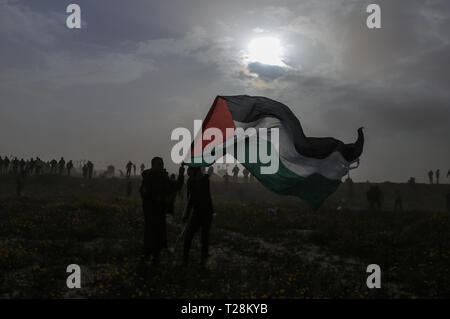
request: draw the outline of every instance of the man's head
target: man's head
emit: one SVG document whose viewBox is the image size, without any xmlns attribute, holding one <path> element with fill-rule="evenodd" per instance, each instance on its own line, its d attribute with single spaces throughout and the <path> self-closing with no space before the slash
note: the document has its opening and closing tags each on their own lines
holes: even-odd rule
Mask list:
<svg viewBox="0 0 450 319">
<path fill-rule="evenodd" d="M 164 169 L 164 163 L 162 158 L 160 157 L 154 157 L 151 162 L 151 168 L 153 169 L 160 170 Z"/>
</svg>

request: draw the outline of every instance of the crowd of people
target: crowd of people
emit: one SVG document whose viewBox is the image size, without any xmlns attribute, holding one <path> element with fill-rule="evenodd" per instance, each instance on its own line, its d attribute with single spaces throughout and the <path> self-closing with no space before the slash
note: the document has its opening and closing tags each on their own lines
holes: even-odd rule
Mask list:
<svg viewBox="0 0 450 319">
<path fill-rule="evenodd" d="M 10 159 L 6 156 L 0 158 L 0 175 L 17 174 L 37 175 L 46 174 L 70 175 L 72 170 L 75 167 L 71 159 L 67 163 L 62 156 L 58 162 L 55 158 L 49 161 L 42 161 L 39 157 L 27 159 L 28 160 L 20 159 L 20 160 L 16 157 Z"/>
<path fill-rule="evenodd" d="M 11 174 L 16 175 L 24 175 L 28 176 L 33 175 L 41 175 L 46 174 L 71 176 L 74 168 L 74 164 L 72 160 L 66 161 L 62 156 L 59 161 L 55 159 L 44 161 L 38 157 L 25 160 L 23 158 L 19 160 L 17 157 L 10 159 L 6 156 L 2 158 L 0 155 L 0 175 L 7 175 Z M 86 178 L 92 178 L 94 174 L 94 164 L 90 161 L 85 161 L 81 167 L 82 175 Z"/>
<path fill-rule="evenodd" d="M 438 184 L 440 183 L 440 171 L 438 168 L 434 173 L 433 170 L 430 170 L 428 173 L 429 183 L 432 184 L 434 183 L 434 176 L 435 178 L 435 183 Z M 449 169 L 446 176 L 448 179 L 450 176 L 450 169 Z"/>
<path fill-rule="evenodd" d="M 17 157 L 8 158 L 7 156 L 0 157 L 0 175 L 6 175 L 10 174 L 17 175 L 21 174 L 26 176 L 47 174 L 56 175 L 72 176 L 75 169 L 77 174 L 89 179 L 93 178 L 97 174 L 94 170 L 94 165 L 92 161 L 77 161 L 78 167 L 76 168 L 72 160 L 66 161 L 62 156 L 60 160 L 52 159 L 45 162 L 38 157 L 25 160 L 21 157 L 20 161 Z M 235 182 L 239 181 L 239 173 L 241 170 L 236 164 L 231 170 L 231 176 L 228 172 L 228 165 L 224 164 L 222 168 L 215 171 L 212 165 L 206 171 L 203 167 L 203 172 L 211 176 L 213 175 L 220 176 L 226 184 L 231 181 Z M 128 161 L 125 166 L 125 173 L 119 169 L 120 176 L 128 178 L 132 176 L 137 176 L 137 165 L 131 161 Z M 252 182 L 254 177 L 247 168 L 243 168 L 242 173 L 244 182 Z M 115 173 L 115 169 L 113 165 L 108 165 L 104 174 L 99 176 L 107 176 L 112 177 Z M 143 163 L 139 166 L 141 175 L 146 168 Z"/>
<path fill-rule="evenodd" d="M 10 174 L 17 175 L 21 174 L 30 175 L 39 175 L 46 174 L 71 176 L 75 168 L 73 160 L 66 161 L 62 156 L 59 161 L 53 159 L 46 161 L 41 160 L 39 157 L 27 159 L 13 157 L 9 158 L 6 156 L 0 157 L 0 175 L 6 175 Z M 215 175 L 221 177 L 225 183 L 232 181 L 239 182 L 239 174 L 241 170 L 237 164 L 231 170 L 231 174 L 229 174 L 228 164 L 218 164 L 216 171 L 212 165 L 206 171 L 203 167 L 203 172 L 211 176 Z M 95 176 L 94 165 L 92 161 L 78 161 L 77 172 L 85 178 L 91 178 Z M 137 165 L 131 161 L 128 161 L 125 166 L 125 173 L 121 170 L 119 170 L 121 177 L 126 177 L 137 176 Z M 440 177 L 440 168 L 435 171 L 431 170 L 427 173 L 428 179 L 430 184 L 438 184 L 441 182 Z M 242 182 L 252 182 L 255 178 L 245 166 L 242 170 Z M 98 176 L 114 176 L 115 169 L 113 165 L 109 165 L 104 174 Z M 142 163 L 139 167 L 140 169 L 140 175 L 145 171 L 145 164 Z M 446 174 L 446 178 L 450 178 L 450 168 Z M 415 183 L 415 179 L 411 178 L 407 183 Z"/>
<path fill-rule="evenodd" d="M 366 198 L 370 209 L 381 210 L 384 199 L 384 195 L 379 186 L 377 185 L 372 185 L 366 193 Z M 403 211 L 403 198 L 399 190 L 396 190 L 394 196 L 394 211 L 399 212 Z M 450 211 L 450 191 L 445 196 L 446 206 L 448 211 Z M 347 180 L 347 184 L 350 184 L 350 190 L 352 181 Z"/>
</svg>

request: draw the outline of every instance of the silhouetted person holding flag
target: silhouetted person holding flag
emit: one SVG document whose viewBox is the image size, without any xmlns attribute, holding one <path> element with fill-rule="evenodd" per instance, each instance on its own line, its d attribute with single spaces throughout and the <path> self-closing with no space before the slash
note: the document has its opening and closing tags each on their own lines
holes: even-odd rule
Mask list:
<svg viewBox="0 0 450 319">
<path fill-rule="evenodd" d="M 175 182 L 170 180 L 167 172 L 164 168 L 164 163 L 161 157 L 154 157 L 151 162 L 151 168 L 143 171 L 142 176 L 143 179 L 140 188 L 140 193 L 142 198 L 145 223 L 144 244 L 144 251 L 146 259 L 153 259 L 154 264 L 158 262 L 160 253 L 162 249 L 167 247 L 166 215 L 170 206 L 168 203 L 171 199 L 173 194 L 180 190 L 184 181 L 184 166 L 180 166 L 178 179 Z"/>
<path fill-rule="evenodd" d="M 209 175 L 205 175 L 199 167 L 190 167 L 191 173 L 188 183 L 189 197 L 186 211 L 183 217 L 183 222 L 188 222 L 185 233 L 183 255 L 183 261 L 186 266 L 187 264 L 192 240 L 197 231 L 201 229 L 201 241 L 202 245 L 201 250 L 202 265 L 206 262 L 208 256 L 209 242 L 209 236 L 213 213 L 213 209 L 210 191 Z"/>
</svg>

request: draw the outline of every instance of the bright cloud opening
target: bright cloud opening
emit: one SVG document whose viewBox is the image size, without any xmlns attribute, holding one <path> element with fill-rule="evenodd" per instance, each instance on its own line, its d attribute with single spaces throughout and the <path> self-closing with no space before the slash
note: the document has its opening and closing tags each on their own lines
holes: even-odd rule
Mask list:
<svg viewBox="0 0 450 319">
<path fill-rule="evenodd" d="M 283 49 L 279 39 L 270 37 L 266 37 L 262 38 L 258 38 L 254 39 L 249 43 L 248 48 L 248 63 L 258 62 L 262 64 L 278 66 L 285 66 L 283 59 Z"/>
</svg>

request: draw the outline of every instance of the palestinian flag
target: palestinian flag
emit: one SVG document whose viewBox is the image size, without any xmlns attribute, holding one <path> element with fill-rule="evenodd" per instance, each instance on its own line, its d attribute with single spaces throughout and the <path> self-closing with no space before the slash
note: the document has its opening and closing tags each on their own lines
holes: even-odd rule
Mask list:
<svg viewBox="0 0 450 319">
<path fill-rule="evenodd" d="M 266 187 L 279 194 L 297 196 L 306 201 L 314 209 L 319 208 L 323 201 L 336 190 L 341 182 L 341 178 L 347 174 L 352 163 L 358 161 L 363 149 L 364 139 L 362 128 L 358 129 L 358 137 L 355 143 L 345 144 L 341 141 L 331 137 L 322 138 L 305 136 L 300 123 L 298 119 L 286 105 L 268 98 L 241 95 L 237 96 L 217 96 L 202 125 L 201 131 L 192 144 L 190 156 L 191 162 L 187 165 L 210 165 L 204 162 L 208 156 L 208 163 L 212 163 L 214 159 L 222 157 L 231 146 L 234 151 L 232 155 L 236 157 L 236 152 L 240 145 L 244 147 L 245 159 L 237 158 L 241 164 L 245 167 Z M 278 170 L 270 174 L 261 174 L 261 168 L 270 164 L 262 162 L 258 155 L 256 161 L 249 158 L 252 152 L 257 152 L 262 147 L 266 147 L 270 156 L 277 156 L 279 161 Z M 250 128 L 256 128 L 257 143 L 248 143 L 249 136 L 238 136 L 235 131 L 239 128 L 246 130 Z M 221 131 L 224 140 L 216 140 L 211 136 L 205 136 L 205 131 L 211 127 Z M 279 136 L 279 145 L 271 143 L 271 128 L 278 128 Z M 269 133 L 266 137 L 259 134 L 259 128 L 266 128 Z"/>
</svg>

